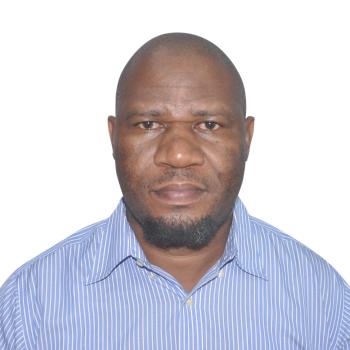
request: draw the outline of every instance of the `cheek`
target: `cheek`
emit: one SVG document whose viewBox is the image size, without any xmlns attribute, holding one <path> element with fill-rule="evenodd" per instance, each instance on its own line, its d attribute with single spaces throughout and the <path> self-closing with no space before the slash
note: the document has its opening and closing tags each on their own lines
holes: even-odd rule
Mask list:
<svg viewBox="0 0 350 350">
<path fill-rule="evenodd" d="M 232 209 L 232 204 L 238 195 L 243 179 L 245 163 L 242 154 L 241 147 L 234 146 L 228 147 L 222 147 L 219 154 L 211 155 L 212 162 L 211 166 L 216 175 L 212 177 L 212 188 L 214 188 L 213 198 L 215 197 L 215 206 L 222 208 L 222 206 Z M 226 211 L 222 210 L 223 214 Z"/>
<path fill-rule="evenodd" d="M 225 146 L 223 144 L 219 145 L 215 149 L 211 148 L 206 150 L 207 158 L 210 165 L 216 172 L 219 179 L 226 182 L 242 172 L 242 168 L 244 165 L 243 149 L 239 143 L 232 143 Z"/>
<path fill-rule="evenodd" d="M 135 142 L 130 139 L 126 139 L 121 137 L 116 145 L 115 150 L 115 154 L 116 168 L 119 181 L 124 188 L 128 187 L 130 189 L 136 186 L 139 190 L 152 162 L 152 150 L 150 147 L 146 147 Z"/>
</svg>

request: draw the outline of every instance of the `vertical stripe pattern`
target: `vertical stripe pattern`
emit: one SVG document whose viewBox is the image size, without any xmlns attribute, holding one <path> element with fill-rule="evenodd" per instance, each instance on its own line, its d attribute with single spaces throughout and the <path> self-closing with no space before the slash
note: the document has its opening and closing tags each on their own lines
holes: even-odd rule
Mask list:
<svg viewBox="0 0 350 350">
<path fill-rule="evenodd" d="M 259 350 L 288 349 L 350 349 L 350 288 L 332 267 L 305 246 L 271 226 L 249 215 L 238 198 L 234 210 L 234 219 L 223 256 L 206 274 L 191 292 L 187 293 L 171 275 L 148 262 L 125 217 L 125 207 L 122 200 L 110 218 L 83 229 L 24 265 L 14 273 L 0 289 L 0 349 L 57 350 L 82 349 L 86 350 L 123 349 L 177 350 L 212 349 Z"/>
</svg>

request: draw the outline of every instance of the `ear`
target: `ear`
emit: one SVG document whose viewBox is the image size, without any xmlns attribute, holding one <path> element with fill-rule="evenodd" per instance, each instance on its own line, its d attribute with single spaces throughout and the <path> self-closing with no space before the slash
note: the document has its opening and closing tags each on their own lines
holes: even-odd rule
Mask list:
<svg viewBox="0 0 350 350">
<path fill-rule="evenodd" d="M 116 128 L 116 117 L 112 116 L 109 116 L 108 119 L 108 127 L 110 139 L 112 144 L 115 138 Z"/>
<path fill-rule="evenodd" d="M 116 137 L 117 125 L 117 118 L 113 116 L 109 116 L 108 119 L 108 126 L 109 134 L 112 146 L 113 152 L 113 158 L 115 153 L 114 150 Z"/>
<path fill-rule="evenodd" d="M 248 157 L 251 143 L 253 137 L 254 129 L 254 124 L 255 120 L 254 117 L 250 116 L 248 116 L 244 121 L 244 126 L 245 132 L 244 132 L 245 152 L 245 158 L 247 161 Z"/>
</svg>

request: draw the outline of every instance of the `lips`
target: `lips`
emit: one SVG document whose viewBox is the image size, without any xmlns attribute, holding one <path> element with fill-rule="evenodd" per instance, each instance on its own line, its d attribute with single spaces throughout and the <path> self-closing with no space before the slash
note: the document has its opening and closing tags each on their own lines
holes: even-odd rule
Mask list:
<svg viewBox="0 0 350 350">
<path fill-rule="evenodd" d="M 187 183 L 174 183 L 170 184 L 167 184 L 153 190 L 152 193 L 157 199 L 166 204 L 173 205 L 181 205 L 181 206 L 193 204 L 195 202 L 201 199 L 201 198 L 205 192 L 205 189 L 199 186 L 193 184 Z"/>
</svg>

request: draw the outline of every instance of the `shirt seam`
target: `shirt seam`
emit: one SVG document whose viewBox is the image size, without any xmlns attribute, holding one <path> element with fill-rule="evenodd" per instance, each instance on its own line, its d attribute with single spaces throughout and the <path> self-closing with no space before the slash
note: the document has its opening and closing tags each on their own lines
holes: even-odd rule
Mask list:
<svg viewBox="0 0 350 350">
<path fill-rule="evenodd" d="M 272 234 L 273 235 L 286 241 L 296 242 L 302 245 L 304 245 L 298 241 L 294 238 L 290 236 L 282 231 L 259 219 L 254 217 L 250 216 L 250 220 L 255 224 L 260 226 L 265 230 Z"/>
</svg>

